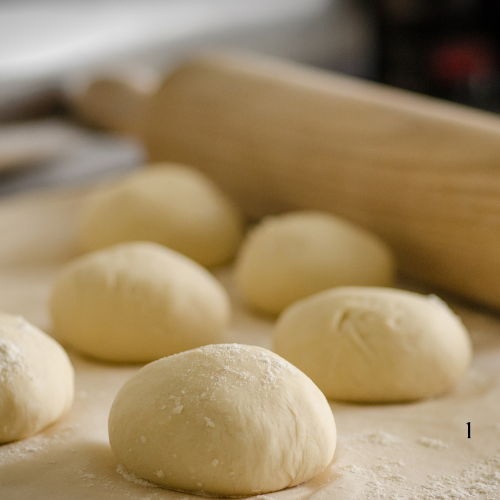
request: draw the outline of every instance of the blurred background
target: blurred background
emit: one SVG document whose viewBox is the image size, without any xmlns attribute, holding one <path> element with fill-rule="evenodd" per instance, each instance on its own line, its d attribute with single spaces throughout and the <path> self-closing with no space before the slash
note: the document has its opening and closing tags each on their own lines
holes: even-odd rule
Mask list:
<svg viewBox="0 0 500 500">
<path fill-rule="evenodd" d="M 86 85 L 103 74 L 126 73 L 142 85 L 155 85 L 187 57 L 202 50 L 218 48 L 245 50 L 284 58 L 372 80 L 496 112 L 500 110 L 500 66 L 499 62 L 500 2 L 479 0 L 300 0 L 170 0 L 158 1 L 78 0 L 54 1 L 0 0 L 0 196 L 30 188 L 89 182 L 99 176 L 132 169 L 146 158 L 141 144 L 133 139 L 96 132 L 83 127 L 68 112 L 68 103 Z"/>
</svg>

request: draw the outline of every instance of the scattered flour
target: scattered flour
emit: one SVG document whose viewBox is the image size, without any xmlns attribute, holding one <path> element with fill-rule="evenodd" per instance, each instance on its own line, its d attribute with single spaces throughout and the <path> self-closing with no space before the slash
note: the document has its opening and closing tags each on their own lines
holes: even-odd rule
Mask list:
<svg viewBox="0 0 500 500">
<path fill-rule="evenodd" d="M 84 468 L 83 470 L 78 470 L 77 472 L 83 480 L 87 482 L 89 486 L 93 486 L 94 484 L 94 482 L 97 478 L 98 477 L 94 474 L 85 472 Z"/>
<path fill-rule="evenodd" d="M 64 442 L 74 434 L 80 427 L 79 425 L 68 425 L 56 434 L 51 435 L 47 435 L 43 433 L 38 434 L 27 439 L 1 445 L 0 462 L 0 467 L 8 464 L 17 462 L 33 456 L 39 453 L 42 454 L 54 444 L 60 442 Z"/>
<path fill-rule="evenodd" d="M 470 500 L 474 499 L 491 500 L 500 500 L 500 451 L 494 455 L 484 460 L 473 463 L 456 475 L 429 475 L 425 483 L 415 484 L 402 475 L 393 473 L 392 467 L 405 467 L 401 461 L 394 461 L 376 465 L 370 468 L 365 468 L 350 464 L 338 467 L 340 471 L 358 475 L 367 479 L 363 496 L 363 500 Z M 435 440 L 431 440 L 433 446 Z"/>
<path fill-rule="evenodd" d="M 390 446 L 401 443 L 400 439 L 390 434 L 383 431 L 377 431 L 375 432 L 365 433 L 355 436 L 356 440 L 360 442 L 373 444 L 385 446 Z"/>
<path fill-rule="evenodd" d="M 371 469 L 377 472 L 389 472 L 390 470 L 390 466 L 387 464 L 383 464 L 379 465 L 376 465 Z"/>
<path fill-rule="evenodd" d="M 361 473 L 365 473 L 365 470 L 358 466 L 353 464 L 347 464 L 345 465 L 340 467 L 341 470 L 357 474 Z"/>
<path fill-rule="evenodd" d="M 435 450 L 448 449 L 449 445 L 437 439 L 430 438 L 424 437 L 419 438 L 415 441 L 419 444 L 428 448 L 437 449 Z"/>
<path fill-rule="evenodd" d="M 138 477 L 132 472 L 127 471 L 120 463 L 117 467 L 116 472 L 120 474 L 123 478 L 130 482 L 144 486 L 149 487 L 155 487 L 157 486 L 145 480 L 141 479 Z"/>
</svg>

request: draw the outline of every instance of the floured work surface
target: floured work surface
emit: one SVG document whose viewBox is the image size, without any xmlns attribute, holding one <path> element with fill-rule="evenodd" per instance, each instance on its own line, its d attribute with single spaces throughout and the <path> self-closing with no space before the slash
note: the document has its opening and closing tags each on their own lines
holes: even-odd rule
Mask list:
<svg viewBox="0 0 500 500">
<path fill-rule="evenodd" d="M 304 485 L 259 497 L 277 499 L 389 499 L 500 499 L 500 317 L 476 311 L 451 303 L 451 307 L 459 314 L 471 333 L 474 346 L 474 360 L 471 368 L 452 393 L 440 398 L 411 404 L 391 405 L 374 405 L 332 404 L 338 431 L 338 444 L 334 460 L 324 473 Z M 62 420 L 38 435 L 20 442 L 0 446 L 0 498 L 12 500 L 29 499 L 179 499 L 196 497 L 141 484 L 123 471 L 110 451 L 107 434 L 107 417 L 112 402 L 121 385 L 138 370 L 138 366 L 111 365 L 86 359 L 70 352 L 76 371 L 76 396 L 72 409 Z M 81 193 L 52 193 L 3 200 L 0 204 L 0 310 L 21 315 L 50 334 L 50 322 L 47 305 L 51 283 L 61 265 L 77 254 L 74 246 L 75 224 Z M 216 273 L 234 298 L 234 322 L 226 340 L 270 347 L 271 322 L 247 313 L 234 296 L 230 269 L 222 269 Z"/>
</svg>

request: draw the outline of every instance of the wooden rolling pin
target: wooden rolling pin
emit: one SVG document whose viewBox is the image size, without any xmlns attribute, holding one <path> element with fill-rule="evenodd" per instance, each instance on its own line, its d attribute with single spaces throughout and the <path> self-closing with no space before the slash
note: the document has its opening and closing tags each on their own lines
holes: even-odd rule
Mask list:
<svg viewBox="0 0 500 500">
<path fill-rule="evenodd" d="M 396 252 L 400 270 L 410 276 L 490 306 L 500 307 L 500 118 L 494 115 L 368 82 L 286 62 L 241 55 L 210 55 L 186 64 L 173 74 L 148 98 L 133 122 L 141 124 L 139 134 L 147 146 L 151 160 L 169 160 L 194 165 L 205 171 L 236 199 L 251 218 L 294 209 L 309 208 L 328 210 L 341 215 L 381 235 Z"/>
</svg>

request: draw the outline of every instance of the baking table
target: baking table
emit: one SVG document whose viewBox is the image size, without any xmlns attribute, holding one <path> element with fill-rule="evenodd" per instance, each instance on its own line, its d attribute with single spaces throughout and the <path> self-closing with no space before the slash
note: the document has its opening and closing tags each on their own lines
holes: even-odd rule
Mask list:
<svg viewBox="0 0 500 500">
<path fill-rule="evenodd" d="M 471 368 L 452 392 L 441 397 L 409 404 L 365 405 L 331 403 L 338 429 L 338 444 L 333 463 L 321 474 L 304 485 L 259 497 L 265 499 L 363 500 L 380 499 L 500 499 L 500 317 L 491 311 L 477 309 L 446 297 L 451 306 L 461 317 L 471 334 L 474 347 L 474 356 Z M 190 495 L 142 484 L 131 476 L 117 471 L 119 465 L 108 446 L 107 417 L 112 402 L 121 385 L 138 370 L 140 366 L 108 364 L 85 358 L 68 350 L 76 371 L 76 388 L 74 406 L 59 422 L 35 436 L 25 440 L 0 446 L 0 496 L 1 500 L 138 499 L 170 499 L 195 498 Z M 51 323 L 47 306 L 52 280 L 62 265 L 78 253 L 75 243 L 77 217 L 84 190 L 63 190 L 8 197 L 0 201 L 0 310 L 21 315 L 45 331 L 51 333 Z M 234 317 L 227 341 L 271 347 L 272 321 L 251 315 L 234 294 L 231 267 L 216 270 L 215 274 L 227 288 L 233 300 Z"/>
</svg>

